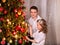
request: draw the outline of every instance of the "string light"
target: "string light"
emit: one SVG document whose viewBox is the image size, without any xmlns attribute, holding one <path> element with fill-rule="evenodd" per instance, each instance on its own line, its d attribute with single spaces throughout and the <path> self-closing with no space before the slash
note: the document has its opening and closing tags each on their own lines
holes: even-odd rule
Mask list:
<svg viewBox="0 0 60 45">
<path fill-rule="evenodd" d="M 12 43 L 12 40 L 10 39 L 9 43 Z"/>
</svg>

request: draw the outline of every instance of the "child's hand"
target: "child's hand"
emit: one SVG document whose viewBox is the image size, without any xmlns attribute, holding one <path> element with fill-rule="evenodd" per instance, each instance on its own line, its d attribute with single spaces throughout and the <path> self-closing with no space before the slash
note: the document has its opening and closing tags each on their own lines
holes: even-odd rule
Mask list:
<svg viewBox="0 0 60 45">
<path fill-rule="evenodd" d="M 32 36 L 32 25 L 29 25 L 30 33 L 31 38 Z"/>
<path fill-rule="evenodd" d="M 30 39 L 27 35 L 26 38 L 29 42 L 30 41 L 36 43 L 34 39 Z"/>
<path fill-rule="evenodd" d="M 26 39 L 29 40 L 29 38 L 30 37 L 26 36 Z"/>
</svg>

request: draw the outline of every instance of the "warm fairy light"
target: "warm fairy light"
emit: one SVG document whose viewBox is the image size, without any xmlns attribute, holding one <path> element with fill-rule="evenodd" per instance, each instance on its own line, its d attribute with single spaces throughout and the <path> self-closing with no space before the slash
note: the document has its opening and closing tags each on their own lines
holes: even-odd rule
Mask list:
<svg viewBox="0 0 60 45">
<path fill-rule="evenodd" d="M 10 4 L 7 5 L 10 6 Z"/>
<path fill-rule="evenodd" d="M 12 43 L 12 40 L 10 40 L 9 43 Z"/>
<path fill-rule="evenodd" d="M 0 5 L 1 7 L 1 2 Z"/>
<path fill-rule="evenodd" d="M 22 23 L 23 24 L 25 24 L 24 20 Z"/>
<path fill-rule="evenodd" d="M 11 25 L 11 22 L 9 22 L 7 23 Z"/>
<path fill-rule="evenodd" d="M 9 22 L 9 19 L 7 19 L 7 22 Z"/>
<path fill-rule="evenodd" d="M 4 40 L 6 40 L 5 36 L 3 39 Z"/>
<path fill-rule="evenodd" d="M 14 24 L 14 23 L 13 22 L 13 24 Z"/>
<path fill-rule="evenodd" d="M 26 26 L 29 26 L 27 25 L 29 24 L 25 23 Z"/>
<path fill-rule="evenodd" d="M 18 35 L 15 35 L 16 40 L 18 37 Z"/>
<path fill-rule="evenodd" d="M 21 12 L 19 10 L 18 15 L 21 15 Z"/>
</svg>

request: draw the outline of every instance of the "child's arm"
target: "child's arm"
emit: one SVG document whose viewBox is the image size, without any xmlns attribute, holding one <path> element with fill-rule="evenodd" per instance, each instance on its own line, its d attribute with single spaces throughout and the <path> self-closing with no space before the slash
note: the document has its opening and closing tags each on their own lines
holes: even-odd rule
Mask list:
<svg viewBox="0 0 60 45">
<path fill-rule="evenodd" d="M 36 43 L 37 42 L 33 39 L 31 39 L 26 36 L 26 39 L 29 41 Z"/>
<path fill-rule="evenodd" d="M 31 39 L 26 36 L 26 38 L 27 40 L 32 42 L 35 43 L 39 43 L 44 40 L 45 40 L 45 36 L 43 35 L 39 36 L 39 37 L 35 39 Z"/>
<path fill-rule="evenodd" d="M 32 25 L 29 26 L 30 30 L 30 35 L 32 38 Z"/>
</svg>

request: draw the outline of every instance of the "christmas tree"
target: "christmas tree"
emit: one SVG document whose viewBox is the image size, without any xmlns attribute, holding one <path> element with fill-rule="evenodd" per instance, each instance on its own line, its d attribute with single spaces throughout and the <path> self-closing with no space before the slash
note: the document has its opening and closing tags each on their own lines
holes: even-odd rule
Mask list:
<svg viewBox="0 0 60 45">
<path fill-rule="evenodd" d="M 25 20 L 25 11 L 24 13 L 25 8 L 24 4 L 24 0 L 0 0 L 0 44 L 2 45 L 6 45 L 6 43 L 8 43 L 14 45 L 18 45 L 18 43 L 22 45 L 24 45 L 26 41 L 25 35 L 26 37 L 27 33 L 27 24 Z"/>
</svg>

